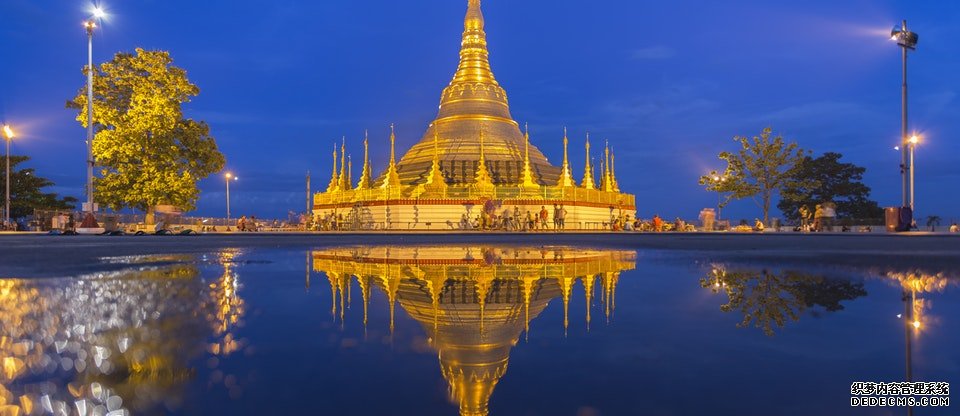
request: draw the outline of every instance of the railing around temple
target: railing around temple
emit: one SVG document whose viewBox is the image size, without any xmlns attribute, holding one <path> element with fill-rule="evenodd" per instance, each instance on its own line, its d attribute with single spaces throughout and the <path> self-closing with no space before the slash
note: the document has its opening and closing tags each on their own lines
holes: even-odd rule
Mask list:
<svg viewBox="0 0 960 416">
<path fill-rule="evenodd" d="M 395 188 L 358 189 L 354 190 L 319 193 L 314 196 L 314 205 L 351 204 L 355 203 L 409 199 L 459 199 L 476 200 L 485 199 L 504 200 L 502 199 L 541 201 L 566 201 L 608 205 L 620 207 L 636 207 L 635 195 L 574 187 L 541 187 L 537 189 L 530 190 L 517 187 L 504 187 L 498 186 L 488 190 L 479 189 L 472 187 L 457 187 L 449 186 L 442 190 L 418 193 Z"/>
</svg>

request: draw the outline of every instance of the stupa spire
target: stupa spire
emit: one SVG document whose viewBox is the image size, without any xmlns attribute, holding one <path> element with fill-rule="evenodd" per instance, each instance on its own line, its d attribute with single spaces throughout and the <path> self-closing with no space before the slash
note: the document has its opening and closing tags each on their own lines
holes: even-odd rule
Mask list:
<svg viewBox="0 0 960 416">
<path fill-rule="evenodd" d="M 585 147 L 586 151 L 586 158 L 583 181 L 582 182 L 582 186 L 587 189 L 595 189 L 595 185 L 593 177 L 593 169 L 591 165 L 590 145 L 589 138 L 589 132 L 587 132 L 586 139 Z"/>
<path fill-rule="evenodd" d="M 339 180 L 337 170 L 337 161 L 338 157 L 337 148 L 336 144 L 334 142 L 333 153 L 333 163 L 332 176 L 327 188 L 327 192 L 333 192 L 339 190 Z"/>
<path fill-rule="evenodd" d="M 525 124 L 525 132 L 524 136 L 525 142 L 525 152 L 522 176 L 521 187 L 526 188 L 537 188 L 539 186 L 533 178 L 529 156 L 530 144 L 529 129 L 528 124 Z"/>
<path fill-rule="evenodd" d="M 464 22 L 464 26 L 460 54 L 460 63 L 451 83 L 481 83 L 498 85 L 490 68 L 486 37 L 484 29 L 485 24 L 480 0 L 468 0 L 468 7 Z"/>
<path fill-rule="evenodd" d="M 568 158 L 568 145 L 567 128 L 564 126 L 563 146 L 564 150 L 563 157 L 563 162 L 561 168 L 561 173 L 556 186 L 565 187 L 570 187 L 577 186 L 572 176 Z"/>
<path fill-rule="evenodd" d="M 345 136 L 343 136 L 342 141 L 340 152 L 341 161 L 340 162 L 340 168 L 339 181 L 338 186 L 340 190 L 347 190 L 351 188 L 346 175 L 346 163 L 345 140 Z"/>
<path fill-rule="evenodd" d="M 612 146 L 610 152 L 610 178 L 612 187 L 612 191 L 616 192 L 620 192 L 619 186 L 615 174 L 615 155 Z"/>
<path fill-rule="evenodd" d="M 605 140 L 604 157 L 602 164 L 602 169 L 601 190 L 608 192 L 612 191 L 612 186 L 610 170 L 610 153 L 609 142 Z"/>
<path fill-rule="evenodd" d="M 353 188 L 352 181 L 352 155 L 348 155 L 347 158 L 348 160 L 347 177 L 346 181 L 348 189 L 352 189 Z"/>
<path fill-rule="evenodd" d="M 364 159 L 362 171 L 360 180 L 357 186 L 357 189 L 369 189 L 372 185 L 372 178 L 371 169 L 369 163 L 369 150 L 368 139 L 368 132 L 369 131 L 365 130 L 363 145 L 364 145 Z"/>
<path fill-rule="evenodd" d="M 441 169 L 440 160 L 439 137 L 439 131 L 435 126 L 434 131 L 434 141 L 433 145 L 434 149 L 433 161 L 430 173 L 425 184 L 432 188 L 438 190 L 446 188 L 446 182 Z"/>
<path fill-rule="evenodd" d="M 491 175 L 485 163 L 485 153 L 484 130 L 481 124 L 480 133 L 480 153 L 477 166 L 477 170 L 474 181 L 474 187 L 479 188 L 493 188 L 493 184 Z"/>
<path fill-rule="evenodd" d="M 388 167 L 381 187 L 384 188 L 392 187 L 396 188 L 400 187 L 400 181 L 396 166 L 395 151 L 395 137 L 394 124 L 391 123 L 390 127 L 391 131 L 390 136 L 390 158 Z"/>
</svg>

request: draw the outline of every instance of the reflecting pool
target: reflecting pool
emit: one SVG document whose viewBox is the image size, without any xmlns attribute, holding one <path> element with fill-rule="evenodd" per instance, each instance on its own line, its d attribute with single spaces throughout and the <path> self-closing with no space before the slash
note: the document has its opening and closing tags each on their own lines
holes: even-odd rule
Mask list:
<svg viewBox="0 0 960 416">
<path fill-rule="evenodd" d="M 960 378 L 960 333 L 952 318 L 960 315 L 957 271 L 906 267 L 888 268 L 732 261 L 694 253 L 551 246 L 446 245 L 442 246 L 373 246 L 303 249 L 222 249 L 206 254 L 171 254 L 102 258 L 103 271 L 60 278 L 0 278 L 0 415 L 45 414 L 160 414 L 527 415 L 812 415 L 907 415 L 907 407 L 851 407 L 851 385 L 856 382 L 957 382 Z M 950 407 L 914 407 L 915 415 L 951 414 Z"/>
</svg>

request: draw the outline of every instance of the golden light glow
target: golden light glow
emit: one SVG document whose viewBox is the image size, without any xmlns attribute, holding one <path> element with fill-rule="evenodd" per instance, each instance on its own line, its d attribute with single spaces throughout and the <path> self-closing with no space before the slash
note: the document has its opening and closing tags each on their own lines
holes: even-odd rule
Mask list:
<svg viewBox="0 0 960 416">
<path fill-rule="evenodd" d="M 909 143 L 915 145 L 919 143 L 920 141 L 920 137 L 917 135 L 913 135 L 908 139 Z"/>
<path fill-rule="evenodd" d="M 10 125 L 4 125 L 3 128 L 3 134 L 6 139 L 9 140 L 14 139 L 15 135 Z"/>
</svg>

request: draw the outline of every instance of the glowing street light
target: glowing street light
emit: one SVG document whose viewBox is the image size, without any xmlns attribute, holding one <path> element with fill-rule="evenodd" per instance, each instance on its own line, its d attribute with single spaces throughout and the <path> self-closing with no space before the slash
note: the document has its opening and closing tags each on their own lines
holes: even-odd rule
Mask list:
<svg viewBox="0 0 960 416">
<path fill-rule="evenodd" d="M 229 227 L 231 215 L 230 212 L 230 182 L 238 180 L 239 178 L 233 175 L 233 174 L 229 172 L 224 175 L 226 184 L 226 208 L 227 226 Z"/>
<path fill-rule="evenodd" d="M 913 197 L 912 181 L 908 181 L 908 174 L 912 178 L 913 165 L 912 161 L 908 161 L 909 156 L 908 151 L 908 139 L 907 96 L 907 55 L 909 50 L 915 50 L 918 42 L 918 35 L 912 32 L 907 29 L 906 20 L 903 20 L 901 25 L 895 26 L 891 32 L 891 40 L 895 41 L 902 49 L 902 115 L 901 156 L 902 196 L 902 206 L 905 207 L 909 205 L 911 209 L 911 217 L 908 223 L 912 223 L 913 209 L 912 201 Z"/>
<path fill-rule="evenodd" d="M 5 198 L 5 209 L 4 226 L 10 224 L 10 209 L 11 211 L 10 196 L 11 170 L 10 157 L 10 143 L 15 136 L 14 132 L 10 126 L 5 124 L 2 128 L 2 133 L 6 143 L 6 162 L 5 183 L 6 187 Z"/>
<path fill-rule="evenodd" d="M 718 191 L 717 214 L 717 220 L 719 221 L 721 217 L 722 192 Z M 712 176 L 712 180 L 716 183 L 721 183 L 726 181 L 726 176 L 715 175 Z"/>
</svg>

